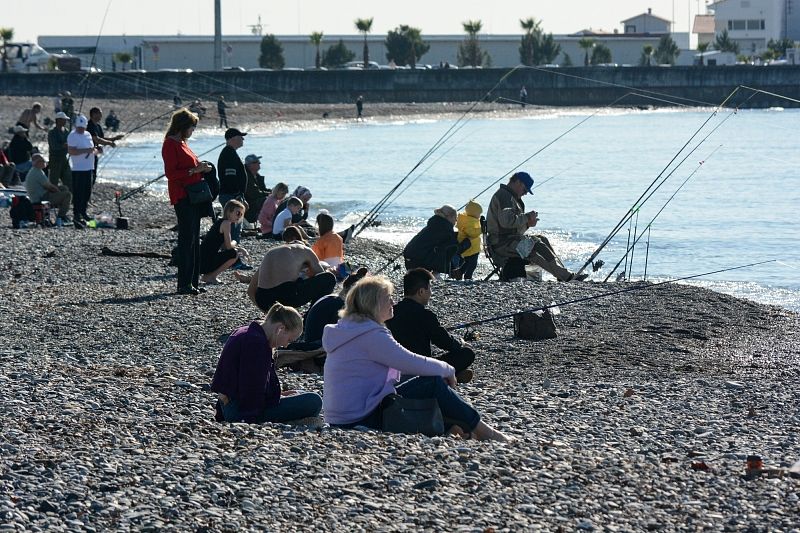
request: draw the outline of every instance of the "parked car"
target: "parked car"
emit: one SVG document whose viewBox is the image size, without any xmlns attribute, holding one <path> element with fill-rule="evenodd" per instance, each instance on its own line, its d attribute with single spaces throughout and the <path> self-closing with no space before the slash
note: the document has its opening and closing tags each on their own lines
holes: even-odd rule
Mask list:
<svg viewBox="0 0 800 533">
<path fill-rule="evenodd" d="M 247 70 L 250 72 L 260 72 L 273 71 L 273 69 L 260 67 L 254 67 L 256 68 L 251 68 Z"/>
<path fill-rule="evenodd" d="M 156 71 L 159 72 L 163 72 L 184 73 L 192 73 L 193 71 L 192 69 L 186 68 L 188 69 L 168 68 L 161 68 Z"/>
<path fill-rule="evenodd" d="M 364 70 L 363 65 L 363 61 L 352 61 L 345 63 L 344 68 L 348 70 Z M 367 70 L 380 70 L 380 65 L 375 61 L 369 61 L 368 64 Z"/>
<path fill-rule="evenodd" d="M 229 71 L 246 71 L 246 69 L 244 67 L 240 66 L 227 66 L 222 70 Z"/>
<path fill-rule="evenodd" d="M 307 67 L 303 70 L 310 71 L 314 71 L 318 70 L 322 71 L 326 71 L 329 70 L 325 67 L 321 66 L 318 68 L 315 66 L 310 66 L 308 67 Z"/>
</svg>

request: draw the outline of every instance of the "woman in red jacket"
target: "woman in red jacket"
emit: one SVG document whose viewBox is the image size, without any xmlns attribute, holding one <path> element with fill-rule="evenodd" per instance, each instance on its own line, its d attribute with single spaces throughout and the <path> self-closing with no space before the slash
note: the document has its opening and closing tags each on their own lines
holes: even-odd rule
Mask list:
<svg viewBox="0 0 800 533">
<path fill-rule="evenodd" d="M 196 295 L 206 289 L 198 289 L 200 256 L 200 220 L 207 205 L 192 205 L 185 187 L 203 180 L 203 173 L 211 169 L 206 163 L 200 161 L 188 146 L 186 142 L 193 132 L 198 122 L 198 117 L 184 108 L 173 113 L 162 147 L 162 155 L 167 179 L 170 202 L 174 207 L 178 221 L 178 261 L 177 293 Z"/>
</svg>

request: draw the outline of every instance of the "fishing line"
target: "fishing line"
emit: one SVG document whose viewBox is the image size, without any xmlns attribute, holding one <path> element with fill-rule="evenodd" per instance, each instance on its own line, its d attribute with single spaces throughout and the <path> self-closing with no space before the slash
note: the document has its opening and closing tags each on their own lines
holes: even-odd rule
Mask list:
<svg viewBox="0 0 800 533">
<path fill-rule="evenodd" d="M 697 274 L 650 284 L 640 285 L 580 298 L 539 307 L 524 309 L 509 313 L 446 327 L 445 330 L 457 330 L 475 326 L 499 320 L 514 317 L 516 314 L 543 311 L 552 308 L 565 306 L 606 297 L 618 294 L 657 287 L 663 285 L 735 270 L 776 262 L 778 260 L 772 259 L 763 261 Z"/>
<path fill-rule="evenodd" d="M 268 103 L 272 103 L 285 104 L 285 102 L 273 99 L 250 90 L 242 88 L 241 86 L 204 74 L 200 72 L 194 72 L 192 73 L 202 77 L 210 79 L 218 83 L 232 87 L 241 92 L 254 95 L 264 100 Z M 265 85 L 266 88 L 278 91 L 277 87 L 269 85 Z"/>
<path fill-rule="evenodd" d="M 496 84 L 481 98 L 472 103 L 471 105 L 437 141 L 403 178 L 393 188 L 385 198 L 387 198 L 402 185 L 402 184 L 428 157 L 446 141 L 445 137 L 455 128 L 481 103 L 507 78 L 522 66 L 516 66 L 500 78 Z M 356 237 L 366 227 L 365 222 L 370 218 L 373 210 L 370 210 L 366 216 L 356 225 L 357 229 L 355 233 Z"/>
<path fill-rule="evenodd" d="M 683 181 L 680 185 L 667 200 L 649 222 L 645 228 L 648 232 L 648 251 L 649 249 L 649 234 L 651 226 L 658 217 L 672 200 L 691 178 L 701 169 L 705 162 L 713 156 L 723 145 L 721 144 L 709 153 L 704 160 L 700 161 L 698 165 Z M 622 262 L 632 247 L 629 242 L 628 248 L 625 253 L 625 257 L 617 262 L 604 280 L 604 282 L 607 282 Z M 641 236 L 633 241 L 633 247 L 637 243 Z M 644 233 L 643 229 L 642 236 Z"/>
<path fill-rule="evenodd" d="M 79 105 L 78 114 L 81 114 L 83 104 L 89 87 L 89 78 L 92 73 L 92 68 L 94 68 L 94 64 L 99 43 L 107 15 L 113 0 L 108 0 L 107 6 L 105 11 L 97 37 L 94 49 L 87 74 L 84 79 L 85 85 L 83 94 Z"/>
<path fill-rule="evenodd" d="M 740 87 L 753 91 L 757 93 L 762 93 L 767 95 L 776 97 L 784 99 L 796 103 L 800 103 L 800 100 L 784 95 L 750 87 L 744 85 L 740 85 Z"/>
<path fill-rule="evenodd" d="M 647 276 L 647 271 L 649 255 L 650 241 L 650 234 L 651 228 L 649 225 L 647 228 L 647 233 L 646 254 L 644 270 L 644 279 L 646 282 Z"/>
<path fill-rule="evenodd" d="M 672 164 L 700 132 L 718 113 L 739 90 L 737 86 L 712 112 L 695 131 L 686 142 L 662 170 L 653 180 L 639 197 L 632 205 L 608 235 L 579 270 L 575 274 L 576 276 L 582 273 L 594 260 L 610 241 L 618 232 L 639 205 L 642 200 Z"/>
<path fill-rule="evenodd" d="M 634 259 L 635 246 L 638 239 L 637 240 L 638 224 L 638 220 L 640 211 L 638 208 L 636 212 L 633 235 L 634 241 L 630 251 L 630 266 L 629 271 L 626 277 L 630 281 L 633 269 Z"/>
</svg>

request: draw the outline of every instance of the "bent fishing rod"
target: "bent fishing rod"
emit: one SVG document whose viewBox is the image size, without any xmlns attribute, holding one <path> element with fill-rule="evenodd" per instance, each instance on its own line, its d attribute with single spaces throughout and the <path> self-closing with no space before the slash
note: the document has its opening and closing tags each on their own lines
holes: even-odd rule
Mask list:
<svg viewBox="0 0 800 533">
<path fill-rule="evenodd" d="M 491 94 L 513 73 L 521 67 L 517 66 L 512 69 L 500 78 L 497 83 L 478 100 L 472 103 L 468 109 L 456 120 L 412 168 L 384 197 L 377 206 L 372 208 L 356 225 L 356 229 L 355 236 L 359 235 L 369 224 L 367 222 L 372 216 L 374 222 L 373 211 L 383 205 L 389 198 L 424 161 L 446 142 L 451 131 L 457 127 L 477 106 L 485 101 L 487 97 Z"/>
<path fill-rule="evenodd" d="M 158 176 L 146 182 L 140 186 L 125 193 L 116 198 L 115 202 L 119 205 L 121 201 L 125 200 L 135 195 L 144 191 L 148 187 L 152 184 L 158 181 L 167 175 L 163 173 Z M 202 153 L 197 156 L 198 158 L 207 154 L 225 145 L 227 141 L 217 145 Z"/>
<path fill-rule="evenodd" d="M 661 171 L 634 202 L 608 235 L 575 274 L 580 275 L 590 265 L 591 265 L 600 253 L 626 223 L 640 205 L 640 203 L 663 175 L 692 141 L 702 130 L 735 95 L 739 91 L 740 87 L 736 87 L 711 113 L 695 131 Z"/>
<path fill-rule="evenodd" d="M 524 309 L 509 313 L 446 327 L 445 329 L 449 331 L 467 328 L 513 317 L 521 313 L 533 313 L 550 309 L 556 307 L 560 307 L 594 300 L 618 294 L 653 288 L 664 285 L 730 271 L 752 267 L 769 263 L 778 262 L 774 259 L 763 261 L 697 274 L 650 284 L 639 285 L 622 289 L 599 294 L 537 307 Z"/>
<path fill-rule="evenodd" d="M 650 231 L 652 225 L 658 217 L 686 184 L 702 167 L 706 161 L 712 157 L 722 146 L 721 144 L 708 154 L 704 160 L 700 161 L 698 165 L 683 181 L 680 185 L 667 200 L 644 228 L 641 234 L 637 237 L 635 237 L 633 243 L 629 245 L 623 257 L 615 265 L 603 281 L 608 283 L 608 281 L 625 258 L 631 253 L 631 271 L 632 269 L 633 257 L 632 252 L 635 246 L 644 235 L 644 231 Z"/>
</svg>

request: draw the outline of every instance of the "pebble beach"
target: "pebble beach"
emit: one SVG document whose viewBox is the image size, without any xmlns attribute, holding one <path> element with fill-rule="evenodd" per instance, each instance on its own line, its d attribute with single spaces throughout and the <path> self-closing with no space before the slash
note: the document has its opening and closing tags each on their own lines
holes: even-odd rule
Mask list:
<svg viewBox="0 0 800 533">
<path fill-rule="evenodd" d="M 260 314 L 228 272 L 220 277 L 225 282 L 196 297 L 175 295 L 174 269 L 162 258 L 104 256 L 100 250 L 169 254 L 176 238 L 173 213 L 165 196 L 146 192 L 123 203 L 131 230 L 11 229 L 7 210 L 0 211 L 0 235 L 4 252 L 0 274 L 0 358 L 3 399 L 0 403 L 0 531 L 107 531 L 111 530 L 280 531 L 797 531 L 800 518 L 799 480 L 787 471 L 800 457 L 800 332 L 800 315 L 687 285 L 669 284 L 561 307 L 557 338 L 537 343 L 514 338 L 510 318 L 474 328 L 475 379 L 457 389 L 497 428 L 520 439 L 513 445 L 329 428 L 316 419 L 288 425 L 219 424 L 213 420 L 214 395 L 206 390 L 226 335 Z M 620 289 L 616 283 L 436 282 L 432 304 L 445 326 Z M 377 270 L 400 250 L 387 243 L 358 239 L 346 248 L 349 262 Z M 283 388 L 322 392 L 322 376 L 280 371 Z M 90 212 L 115 212 L 112 185 L 98 184 Z M 745 479 L 745 462 L 748 455 L 760 455 L 768 472 Z M 271 242 L 250 238 L 243 242 L 257 264 Z M 398 284 L 403 271 L 390 269 L 389 276 Z"/>
</svg>

